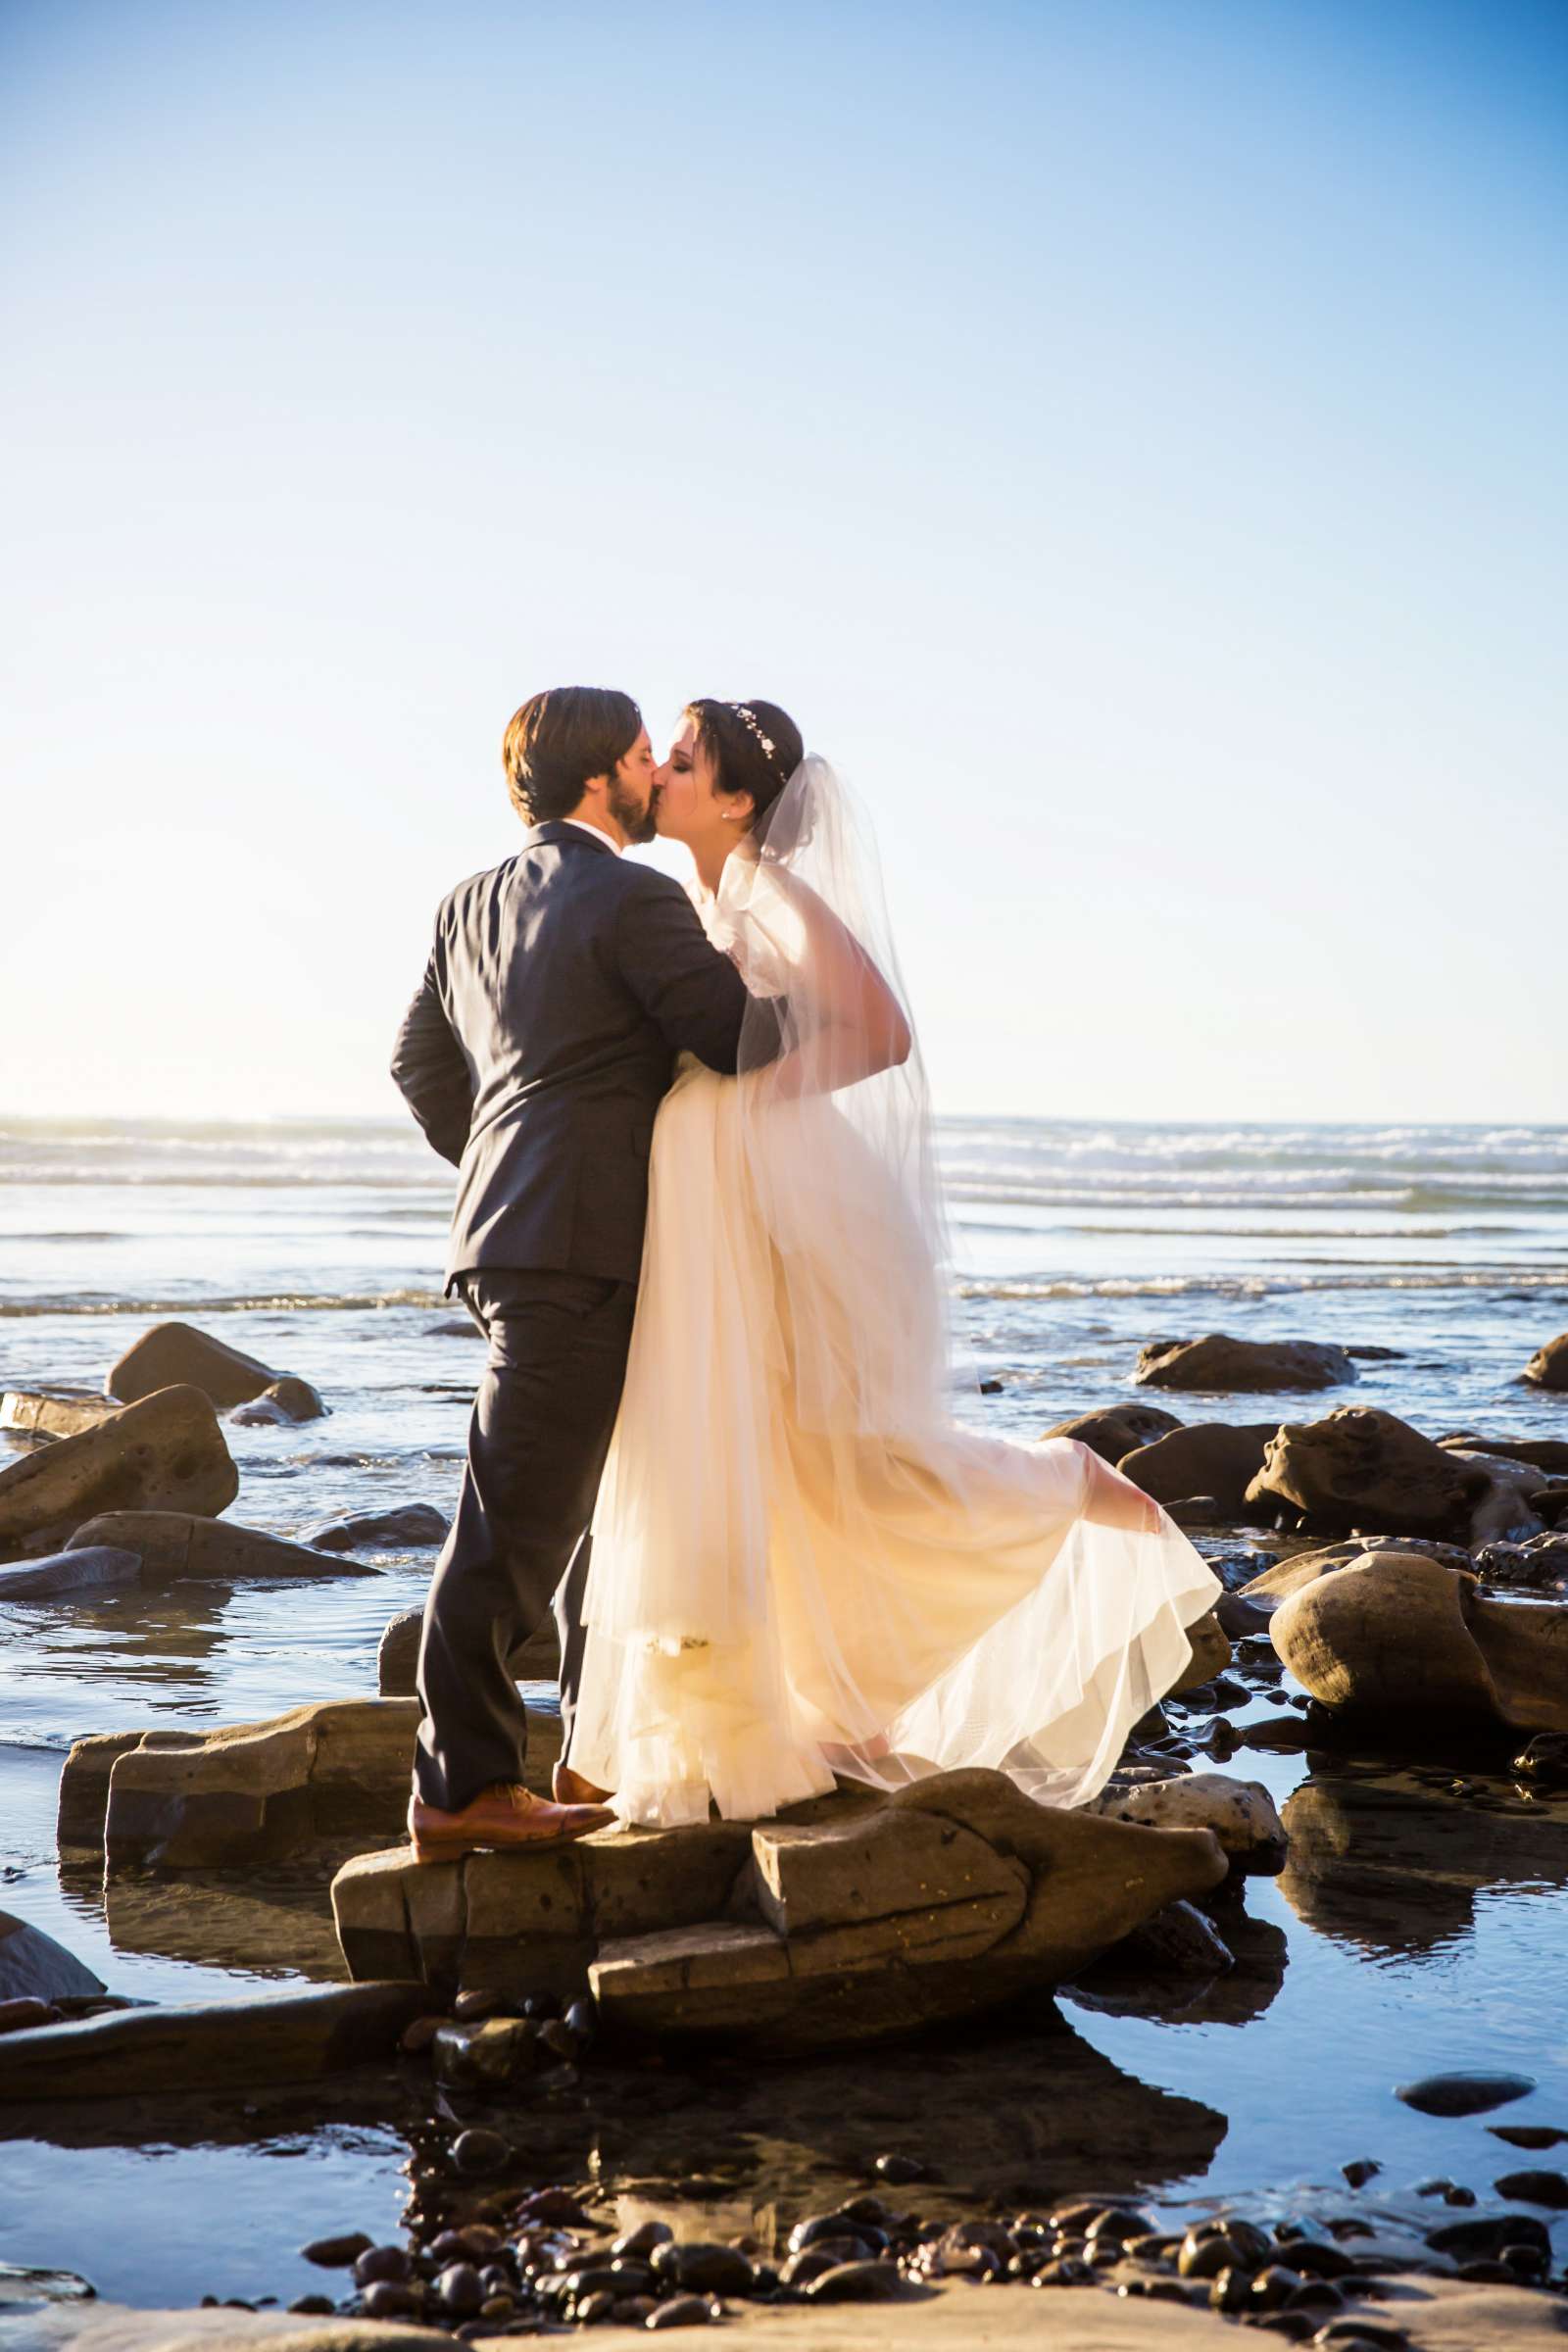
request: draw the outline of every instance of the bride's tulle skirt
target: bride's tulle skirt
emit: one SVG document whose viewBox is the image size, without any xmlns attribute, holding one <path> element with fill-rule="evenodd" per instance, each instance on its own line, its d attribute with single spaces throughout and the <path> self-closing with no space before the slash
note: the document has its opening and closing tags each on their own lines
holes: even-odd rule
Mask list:
<svg viewBox="0 0 1568 2352">
<path fill-rule="evenodd" d="M 1192 1654 L 1185 1628 L 1211 1606 L 1221 1588 L 1170 1517 L 1073 1440 L 1016 1443 L 972 1432 L 951 1419 L 940 1301 L 927 1244 L 880 1162 L 827 1097 L 792 1105 L 769 1140 L 768 1182 L 760 1187 L 738 1105 L 745 1086 L 686 1061 L 656 1121 L 643 1275 L 622 1403 L 595 1513 L 585 1655 L 570 1760 L 633 1823 L 668 1825 L 709 1818 L 758 1819 L 833 1787 L 839 1774 L 885 1788 L 958 1766 L 1000 1766 L 1040 1800 L 1077 1806 L 1104 1786 L 1133 1724 L 1172 1687 Z"/>
</svg>

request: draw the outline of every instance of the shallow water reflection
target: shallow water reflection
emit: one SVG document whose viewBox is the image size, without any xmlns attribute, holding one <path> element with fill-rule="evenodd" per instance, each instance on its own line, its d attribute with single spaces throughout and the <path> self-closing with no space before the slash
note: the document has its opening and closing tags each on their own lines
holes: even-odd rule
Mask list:
<svg viewBox="0 0 1568 2352">
<path fill-rule="evenodd" d="M 1479 1899 L 1508 1891 L 1547 1893 L 1568 1886 L 1568 1797 L 1521 1796 L 1500 1775 L 1469 1780 L 1468 1792 L 1456 1794 L 1431 1772 L 1372 1770 L 1313 1777 L 1297 1790 L 1284 1809 L 1292 1845 L 1279 1889 L 1301 1924 L 1378 1959 L 1419 1958 L 1450 1946 L 1474 1930 Z"/>
</svg>

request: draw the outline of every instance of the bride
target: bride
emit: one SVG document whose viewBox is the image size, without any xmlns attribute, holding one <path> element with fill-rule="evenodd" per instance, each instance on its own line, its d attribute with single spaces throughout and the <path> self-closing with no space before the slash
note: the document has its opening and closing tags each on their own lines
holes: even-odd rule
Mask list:
<svg viewBox="0 0 1568 2352">
<path fill-rule="evenodd" d="M 999 1766 L 1042 1802 L 1078 1806 L 1104 1786 L 1133 1724 L 1176 1682 L 1191 1653 L 1185 1628 L 1213 1605 L 1219 1584 L 1165 1511 L 1080 1443 L 1058 1438 L 1031 1445 L 974 1433 L 953 1419 L 941 1216 L 927 1095 L 863 821 L 841 781 L 774 704 L 691 703 L 658 782 L 658 832 L 691 850 L 704 924 L 739 965 L 751 998 L 737 1079 L 718 1076 L 686 1055 L 655 1124 L 645 1253 L 625 1387 L 593 1521 L 583 1666 L 560 1793 L 604 1795 L 630 1825 L 763 1818 L 850 1778 L 883 1788 L 958 1766 Z"/>
</svg>

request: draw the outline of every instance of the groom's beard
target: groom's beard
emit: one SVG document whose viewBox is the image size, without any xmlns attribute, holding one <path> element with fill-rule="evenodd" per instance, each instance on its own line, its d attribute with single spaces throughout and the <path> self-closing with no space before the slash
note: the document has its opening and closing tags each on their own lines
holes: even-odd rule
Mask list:
<svg viewBox="0 0 1568 2352">
<path fill-rule="evenodd" d="M 612 776 L 607 797 L 609 809 L 629 844 L 644 844 L 656 838 L 658 790 L 651 791 L 647 807 L 640 807 L 630 794 Z"/>
</svg>

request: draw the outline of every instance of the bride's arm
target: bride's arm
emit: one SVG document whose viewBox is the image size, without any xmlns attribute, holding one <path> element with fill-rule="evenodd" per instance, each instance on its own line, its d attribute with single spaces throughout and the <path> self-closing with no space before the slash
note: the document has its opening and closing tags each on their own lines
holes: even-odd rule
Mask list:
<svg viewBox="0 0 1568 2352">
<path fill-rule="evenodd" d="M 912 1034 L 898 1000 L 872 958 L 820 898 L 799 879 L 791 876 L 787 896 L 804 928 L 804 983 L 788 992 L 797 1040 L 769 1072 L 770 1090 L 784 1098 L 837 1091 L 906 1062 L 911 1050 Z"/>
</svg>

